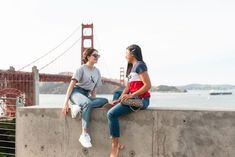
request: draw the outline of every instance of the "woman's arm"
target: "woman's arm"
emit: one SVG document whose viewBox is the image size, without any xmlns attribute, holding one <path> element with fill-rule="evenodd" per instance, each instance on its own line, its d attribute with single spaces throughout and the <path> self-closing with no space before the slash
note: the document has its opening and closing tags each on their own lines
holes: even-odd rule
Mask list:
<svg viewBox="0 0 235 157">
<path fill-rule="evenodd" d="M 63 108 L 63 112 L 66 116 L 66 112 L 67 113 L 69 109 L 69 105 L 68 104 L 70 96 L 74 87 L 77 82 L 77 80 L 71 80 L 67 90 L 64 103 Z"/>
<path fill-rule="evenodd" d="M 129 93 L 129 82 L 128 82 L 123 91 L 120 97 L 121 99 L 122 97 L 122 96 Z"/>
<path fill-rule="evenodd" d="M 91 96 L 94 97 L 96 97 L 96 88 L 94 88 L 91 92 Z"/>
<path fill-rule="evenodd" d="M 121 102 L 122 98 L 123 97 L 129 93 L 129 84 L 128 82 L 124 89 L 121 95 L 117 100 L 113 100 L 111 103 L 111 105 L 115 105 L 120 102 Z"/>
<path fill-rule="evenodd" d="M 149 90 L 150 90 L 151 86 L 151 82 L 147 71 L 143 72 L 139 74 L 140 78 L 142 81 L 144 85 L 138 90 L 130 95 L 133 97 L 138 96 L 142 94 L 143 94 Z"/>
</svg>

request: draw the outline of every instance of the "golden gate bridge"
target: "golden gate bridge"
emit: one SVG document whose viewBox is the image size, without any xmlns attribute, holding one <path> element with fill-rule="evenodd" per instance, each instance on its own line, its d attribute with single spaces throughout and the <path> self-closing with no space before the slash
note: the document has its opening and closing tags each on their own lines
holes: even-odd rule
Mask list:
<svg viewBox="0 0 235 157">
<path fill-rule="evenodd" d="M 18 70 L 16 70 L 12 67 L 8 70 L 0 70 L 0 97 L 3 102 L 1 103 L 5 105 L 5 109 L 8 116 L 14 117 L 16 108 L 14 101 L 18 99 L 15 98 L 22 98 L 25 106 L 39 105 L 39 82 L 60 82 L 69 83 L 71 79 L 70 75 L 49 74 L 43 73 L 39 73 L 40 70 L 50 65 L 68 51 L 76 44 L 77 44 L 79 40 L 76 40 L 69 48 L 40 69 L 39 70 L 35 66 L 32 68 L 32 72 L 21 71 L 25 68 L 31 65 L 40 59 L 41 59 L 50 53 L 55 49 L 64 43 L 73 33 L 56 47 L 47 53 L 29 64 Z M 80 40 L 81 40 L 81 57 L 86 48 L 90 47 L 94 47 L 94 41 L 93 24 L 82 24 L 82 32 Z M 124 83 L 124 68 L 120 66 L 120 77 L 119 82 L 104 78 L 102 78 L 102 83 L 112 84 L 118 88 L 123 87 Z M 91 34 L 86 34 L 84 30 L 88 30 Z M 81 62 L 82 65 L 82 59 Z"/>
</svg>

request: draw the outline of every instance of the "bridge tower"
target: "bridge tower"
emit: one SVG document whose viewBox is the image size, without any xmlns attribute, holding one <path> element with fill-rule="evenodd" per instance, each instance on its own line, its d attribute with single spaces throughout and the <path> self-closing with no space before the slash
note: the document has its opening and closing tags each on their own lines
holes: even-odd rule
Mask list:
<svg viewBox="0 0 235 157">
<path fill-rule="evenodd" d="M 86 49 L 92 47 L 93 49 L 94 45 L 94 41 L 93 30 L 93 23 L 91 24 L 82 24 L 81 44 L 81 64 L 83 64 L 82 57 L 83 59 L 83 53 Z"/>
</svg>

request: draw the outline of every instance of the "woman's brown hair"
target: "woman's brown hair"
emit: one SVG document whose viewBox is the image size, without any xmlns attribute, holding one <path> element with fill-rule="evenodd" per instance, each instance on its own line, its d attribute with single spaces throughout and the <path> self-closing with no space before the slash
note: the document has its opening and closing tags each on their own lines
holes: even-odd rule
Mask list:
<svg viewBox="0 0 235 157">
<path fill-rule="evenodd" d="M 87 48 L 83 53 L 83 60 L 82 58 L 83 64 L 86 64 L 88 61 L 88 56 L 89 58 L 94 51 L 98 52 L 96 49 L 92 48 Z"/>
</svg>

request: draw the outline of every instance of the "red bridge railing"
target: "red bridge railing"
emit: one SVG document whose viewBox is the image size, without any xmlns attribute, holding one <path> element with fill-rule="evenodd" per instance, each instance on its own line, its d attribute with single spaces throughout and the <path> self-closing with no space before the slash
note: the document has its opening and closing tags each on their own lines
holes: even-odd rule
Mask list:
<svg viewBox="0 0 235 157">
<path fill-rule="evenodd" d="M 0 70 L 0 97 L 11 97 L 15 99 L 17 97 L 23 97 L 26 106 L 31 106 L 37 104 L 37 100 L 39 95 L 39 82 L 60 82 L 69 83 L 71 79 L 71 76 L 67 75 L 49 74 L 39 74 L 37 68 L 33 66 L 32 72 L 29 72 L 15 71 L 13 67 L 9 70 Z M 103 83 L 111 84 L 115 86 L 120 87 L 122 86 L 122 84 L 105 78 L 101 78 Z M 17 91 L 21 93 L 21 94 L 17 93 Z M 12 90 L 12 89 L 16 89 L 17 90 Z"/>
</svg>

